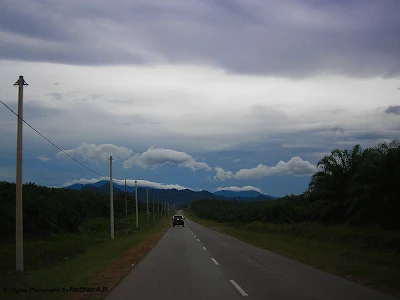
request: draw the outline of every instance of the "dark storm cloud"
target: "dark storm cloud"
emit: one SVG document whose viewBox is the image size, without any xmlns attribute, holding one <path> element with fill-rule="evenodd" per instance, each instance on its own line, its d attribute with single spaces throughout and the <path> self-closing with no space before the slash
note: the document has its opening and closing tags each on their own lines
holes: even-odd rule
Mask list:
<svg viewBox="0 0 400 300">
<path fill-rule="evenodd" d="M 338 132 L 344 134 L 344 129 L 342 127 L 338 126 L 335 126 L 330 129 L 332 132 Z"/>
<path fill-rule="evenodd" d="M 390 114 L 400 115 L 400 106 L 398 105 L 396 106 L 389 106 L 385 111 L 385 113 Z"/>
<path fill-rule="evenodd" d="M 400 20 L 398 16 L 400 2 L 367 0 L 310 2 L 298 1 L 244 1 L 230 2 L 219 0 L 189 1 L 175 0 L 167 2 L 127 1 L 82 1 L 74 0 L 57 3 L 36 0 L 6 1 L 0 4 L 0 58 L 31 61 L 41 61 L 83 65 L 104 65 L 162 63 L 201 63 L 221 67 L 231 72 L 293 77 L 314 75 L 318 73 L 342 74 L 361 77 L 374 76 L 392 77 L 400 75 Z"/>
</svg>

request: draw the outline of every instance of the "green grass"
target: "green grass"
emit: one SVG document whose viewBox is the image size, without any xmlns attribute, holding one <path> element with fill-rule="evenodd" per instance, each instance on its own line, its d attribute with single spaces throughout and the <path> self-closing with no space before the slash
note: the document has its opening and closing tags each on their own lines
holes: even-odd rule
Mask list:
<svg viewBox="0 0 400 300">
<path fill-rule="evenodd" d="M 257 246 L 286 256 L 296 260 L 313 266 L 323 270 L 400 297 L 400 255 L 398 245 L 399 233 L 375 230 L 369 231 L 342 226 L 336 226 L 326 227 L 314 224 L 304 224 L 280 225 L 255 222 L 247 225 L 235 223 L 223 223 L 199 218 L 189 209 L 185 209 L 185 216 L 202 225 L 237 238 Z"/>
<path fill-rule="evenodd" d="M 15 248 L 12 244 L 6 245 L 0 250 L 0 299 L 62 299 L 67 296 L 61 294 L 21 293 L 5 293 L 3 288 L 54 288 L 85 287 L 93 277 L 107 269 L 115 260 L 147 238 L 159 232 L 169 224 L 169 218 L 164 218 L 149 228 L 145 226 L 136 230 L 130 229 L 128 236 L 125 236 L 125 219 L 115 221 L 115 240 L 110 240 L 109 221 L 105 219 L 88 220 L 82 227 L 83 233 L 79 234 L 66 234 L 54 235 L 44 240 L 27 240 L 24 245 L 25 265 L 25 272 L 14 271 L 15 265 Z M 146 217 L 141 215 L 140 224 L 146 224 Z M 130 225 L 133 229 L 135 221 L 131 218 Z"/>
</svg>

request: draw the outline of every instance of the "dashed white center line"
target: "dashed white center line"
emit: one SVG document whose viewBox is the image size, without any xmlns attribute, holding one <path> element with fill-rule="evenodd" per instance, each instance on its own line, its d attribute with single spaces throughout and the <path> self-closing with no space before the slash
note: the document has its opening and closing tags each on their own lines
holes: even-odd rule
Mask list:
<svg viewBox="0 0 400 300">
<path fill-rule="evenodd" d="M 206 247 L 203 247 L 204 250 L 207 250 Z"/>
<path fill-rule="evenodd" d="M 200 240 L 198 239 L 196 240 L 200 242 Z"/>
<path fill-rule="evenodd" d="M 234 280 L 230 280 L 230 281 L 235 288 L 243 295 L 241 296 L 248 296 L 248 294 L 237 284 Z"/>
<path fill-rule="evenodd" d="M 196 235 L 193 236 L 196 237 Z"/>
<path fill-rule="evenodd" d="M 219 265 L 219 263 L 213 258 L 210 259 L 217 265 Z"/>
</svg>

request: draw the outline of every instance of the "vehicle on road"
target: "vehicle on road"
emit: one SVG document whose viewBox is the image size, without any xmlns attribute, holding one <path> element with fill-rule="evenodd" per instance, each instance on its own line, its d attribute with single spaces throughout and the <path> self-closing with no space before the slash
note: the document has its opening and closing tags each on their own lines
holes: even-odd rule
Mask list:
<svg viewBox="0 0 400 300">
<path fill-rule="evenodd" d="M 174 215 L 172 219 L 173 223 L 173 227 L 175 227 L 175 225 L 182 225 L 184 228 L 184 222 L 185 218 L 181 215 Z"/>
</svg>

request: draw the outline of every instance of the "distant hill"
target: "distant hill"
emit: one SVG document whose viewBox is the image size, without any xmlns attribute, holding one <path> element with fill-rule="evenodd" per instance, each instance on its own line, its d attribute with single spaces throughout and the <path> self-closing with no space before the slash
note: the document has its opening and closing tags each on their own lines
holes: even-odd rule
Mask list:
<svg viewBox="0 0 400 300">
<path fill-rule="evenodd" d="M 274 197 L 267 195 L 265 195 L 256 191 L 240 191 L 238 192 L 226 190 L 220 190 L 222 191 L 215 192 L 214 195 L 221 196 L 223 196 L 227 198 L 235 198 L 239 197 L 246 198 L 256 198 L 260 196 L 262 197 L 263 196 L 267 197 L 274 198 Z"/>
<path fill-rule="evenodd" d="M 86 190 L 90 191 L 101 192 L 109 194 L 110 192 L 110 184 L 108 183 L 102 183 L 104 184 L 100 186 L 92 185 L 86 185 L 81 188 L 81 190 Z M 119 187 L 114 184 L 113 183 L 114 188 L 113 192 L 115 193 L 119 192 L 123 192 L 122 191 Z"/>
<path fill-rule="evenodd" d="M 241 192 L 221 191 L 214 194 L 206 190 L 200 191 L 193 191 L 189 189 L 180 190 L 174 189 L 160 189 L 148 188 L 149 192 L 149 202 L 153 202 L 153 196 L 156 202 L 158 198 L 161 201 L 165 201 L 169 203 L 173 203 L 185 206 L 190 204 L 193 201 L 207 199 L 226 200 L 249 201 L 260 201 L 273 199 L 274 197 L 262 194 L 255 191 Z M 64 188 L 78 190 L 84 190 L 109 194 L 109 181 L 104 180 L 91 184 L 74 184 Z M 142 187 L 138 187 L 138 198 L 140 202 L 146 202 L 147 188 Z M 114 194 L 124 192 L 124 186 L 119 184 L 113 183 L 114 189 Z M 127 191 L 130 195 L 135 193 L 135 187 L 127 186 Z"/>
</svg>

